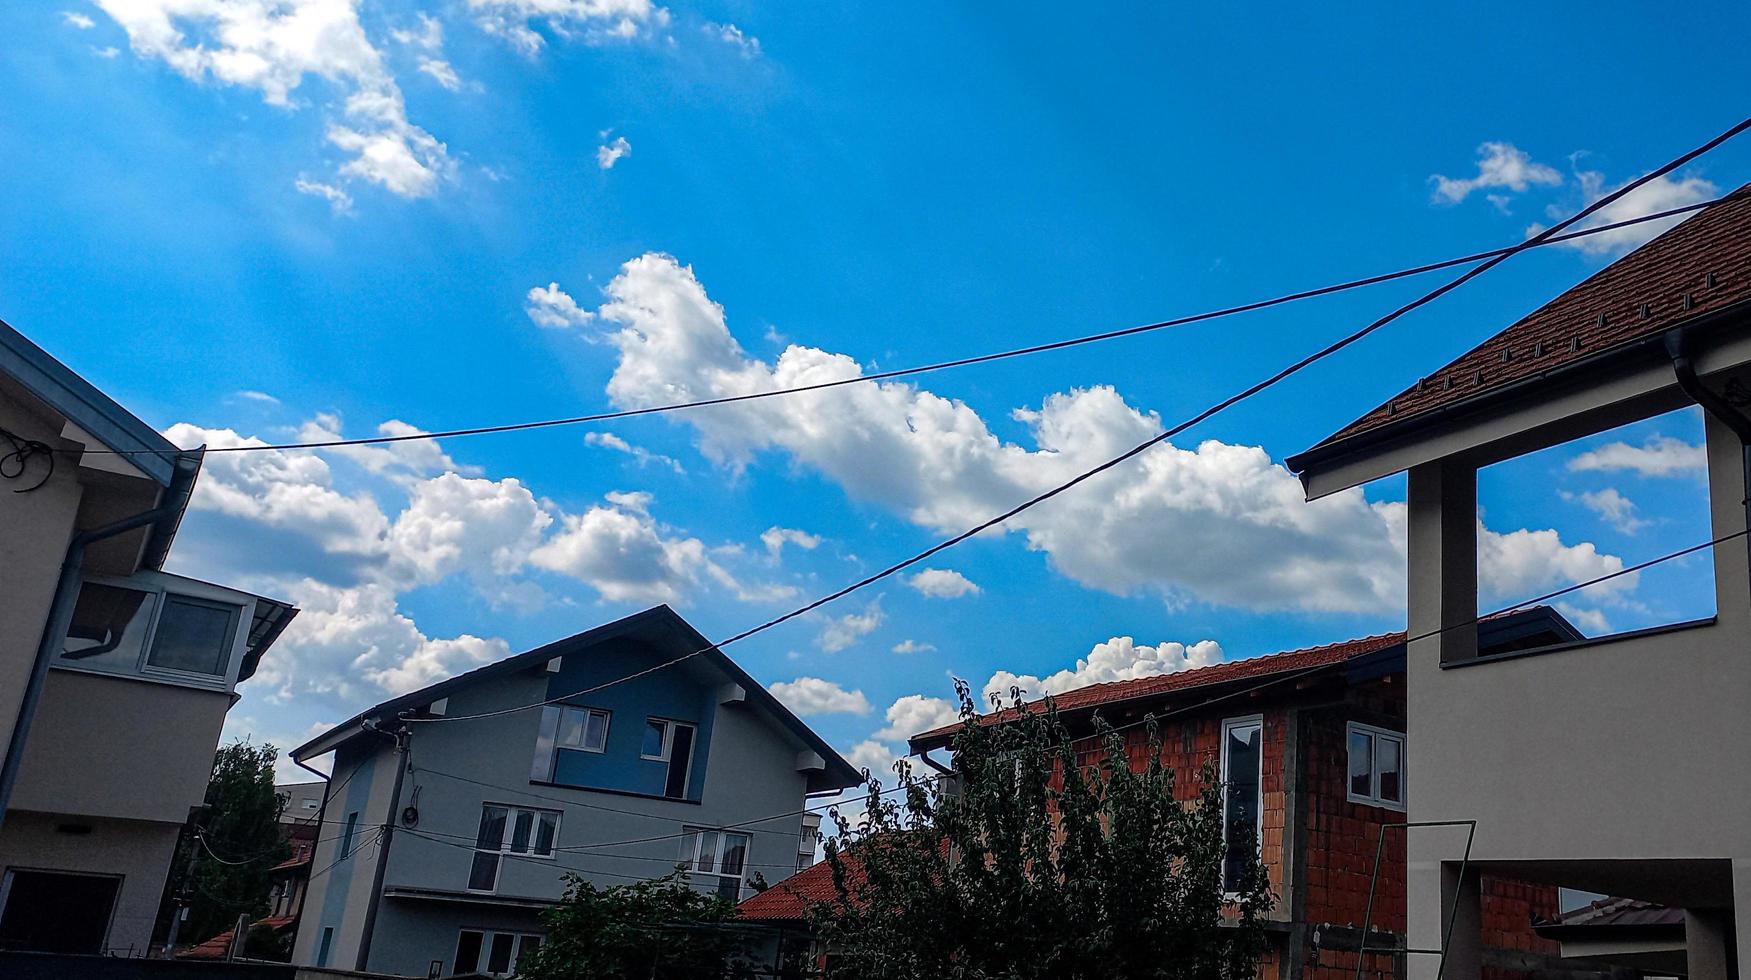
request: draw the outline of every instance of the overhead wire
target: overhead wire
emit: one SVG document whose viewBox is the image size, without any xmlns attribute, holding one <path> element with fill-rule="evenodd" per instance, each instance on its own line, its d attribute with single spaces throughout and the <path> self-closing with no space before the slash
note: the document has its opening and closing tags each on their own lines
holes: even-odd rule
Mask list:
<svg viewBox="0 0 1751 980">
<path fill-rule="evenodd" d="M 1344 350 L 1409 313 L 1462 286 L 1520 252 L 1547 242 L 1555 235 L 1620 200 L 1651 181 L 1656 180 L 1703 155 L 1751 127 L 1749 117 L 1702 144 L 1616 189 L 1516 246 L 1501 251 L 1475 265 L 1453 279 L 1294 362 L 1263 379 L 1097 465 L 990 518 L 866 577 L 728 638 L 614 680 L 536 702 L 469 714 L 403 718 L 421 724 L 451 723 L 499 717 L 559 703 L 640 678 L 751 637 L 813 611 L 885 579 L 999 525 L 1118 466 L 1202 422 L 1269 389 L 1310 366 Z"/>
</svg>

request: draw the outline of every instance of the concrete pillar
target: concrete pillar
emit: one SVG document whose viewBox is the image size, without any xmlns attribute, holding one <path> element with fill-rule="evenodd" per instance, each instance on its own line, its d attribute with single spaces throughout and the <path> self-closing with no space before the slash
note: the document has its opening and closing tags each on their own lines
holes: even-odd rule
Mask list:
<svg viewBox="0 0 1751 980">
<path fill-rule="evenodd" d="M 1687 975 L 1690 980 L 1734 980 L 1729 964 L 1727 915 L 1711 910 L 1686 910 L 1685 915 Z"/>
<path fill-rule="evenodd" d="M 1445 949 L 1444 956 L 1413 952 L 1408 957 L 1408 980 L 1482 980 L 1482 920 L 1479 876 L 1476 868 L 1469 868 L 1463 878 L 1459 872 L 1459 862 L 1448 862 L 1414 864 L 1409 871 L 1407 944 L 1414 949 Z"/>
<path fill-rule="evenodd" d="M 1410 637 L 1424 637 L 1411 643 L 1411 653 L 1432 652 L 1437 663 L 1475 657 L 1477 648 L 1476 471 L 1467 465 L 1438 461 L 1414 467 L 1409 471 L 1407 544 L 1408 588 L 1407 624 Z"/>
</svg>

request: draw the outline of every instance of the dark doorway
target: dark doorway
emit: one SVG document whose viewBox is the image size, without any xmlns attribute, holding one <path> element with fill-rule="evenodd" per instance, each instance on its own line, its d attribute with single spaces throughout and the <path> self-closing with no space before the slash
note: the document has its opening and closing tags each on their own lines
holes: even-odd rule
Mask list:
<svg viewBox="0 0 1751 980">
<path fill-rule="evenodd" d="M 115 876 L 13 869 L 6 874 L 0 908 L 0 949 L 71 953 L 102 953 L 121 880 Z"/>
</svg>

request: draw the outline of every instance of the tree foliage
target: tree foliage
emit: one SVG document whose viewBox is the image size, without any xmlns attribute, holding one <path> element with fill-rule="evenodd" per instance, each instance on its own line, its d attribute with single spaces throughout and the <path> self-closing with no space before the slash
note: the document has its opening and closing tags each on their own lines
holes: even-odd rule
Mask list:
<svg viewBox="0 0 1751 980">
<path fill-rule="evenodd" d="M 953 744 L 959 791 L 945 794 L 900 763 L 898 794 L 883 796 L 879 779 L 870 779 L 866 813 L 854 823 L 835 811 L 840 836 L 827 844 L 836 897 L 811 909 L 814 925 L 828 955 L 832 980 L 1115 980 L 1251 980 L 1263 948 L 1262 914 L 1271 906 L 1268 881 L 1256 855 L 1251 855 L 1236 893 L 1224 899 L 1222 809 L 1219 781 L 1209 765 L 1199 775 L 1197 798 L 1182 803 L 1175 796 L 1176 774 L 1162 764 L 1160 740 L 1152 719 L 1146 727 L 1147 764 L 1133 772 L 1121 736 L 1097 720 L 1097 750 L 1082 759 L 1049 699 L 1042 711 L 1021 710 L 1003 724 L 981 724 L 967 685 L 957 682 L 963 725 Z M 1021 709 L 1020 691 L 1012 691 L 1011 709 Z"/>
<path fill-rule="evenodd" d="M 747 948 L 743 933 L 733 927 L 739 913 L 733 902 L 693 890 L 680 870 L 664 878 L 599 888 L 577 875 L 567 875 L 567 892 L 562 902 L 542 914 L 546 935 L 539 949 L 518 959 L 519 980 L 686 980 L 729 978 L 746 975 Z"/>
<path fill-rule="evenodd" d="M 174 907 L 178 893 L 186 893 L 191 911 L 178 936 L 178 943 L 202 941 L 233 927 L 240 913 L 255 919 L 266 914 L 270 906 L 269 870 L 292 855 L 278 822 L 285 802 L 275 791 L 274 770 L 278 752 L 271 744 L 256 745 L 240 740 L 218 750 L 205 798 L 206 810 L 198 822 L 205 845 L 185 834 L 173 870 L 169 905 Z M 191 854 L 194 862 L 192 876 L 188 872 Z"/>
</svg>

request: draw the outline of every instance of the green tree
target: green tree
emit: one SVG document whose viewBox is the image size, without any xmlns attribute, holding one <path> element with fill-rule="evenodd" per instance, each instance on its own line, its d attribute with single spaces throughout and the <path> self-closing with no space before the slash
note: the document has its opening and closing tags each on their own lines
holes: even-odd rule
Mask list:
<svg viewBox="0 0 1751 980">
<path fill-rule="evenodd" d="M 665 878 L 600 888 L 576 875 L 567 875 L 567 892 L 561 903 L 543 913 L 546 936 L 537 952 L 518 958 L 518 977 L 530 980 L 714 980 L 748 975 L 746 941 L 734 925 L 739 915 L 735 904 L 719 896 L 702 894 L 690 887 L 680 869 Z"/>
<path fill-rule="evenodd" d="M 174 909 L 179 894 L 186 895 L 191 912 L 179 932 L 178 944 L 200 942 L 233 927 L 240 913 L 258 919 L 270 910 L 270 869 L 288 858 L 292 853 L 278 822 L 285 803 L 274 787 L 274 769 L 278 753 L 275 746 L 239 740 L 218 750 L 205 798 L 205 811 L 198 820 L 199 834 L 185 834 L 173 870 L 169 906 Z"/>
<path fill-rule="evenodd" d="M 953 744 L 958 790 L 946 794 L 899 763 L 900 791 L 883 797 L 880 781 L 871 777 L 865 815 L 854 823 L 835 811 L 840 836 L 827 844 L 836 897 L 811 908 L 817 935 L 829 953 L 831 980 L 1142 980 L 1251 980 L 1265 943 L 1261 916 L 1271 905 L 1267 877 L 1255 855 L 1241 870 L 1237 892 L 1224 898 L 1222 810 L 1219 781 L 1205 766 L 1195 800 L 1176 800 L 1175 773 L 1162 764 L 1159 736 L 1152 718 L 1145 729 L 1149 763 L 1133 772 L 1121 736 L 1096 719 L 1099 750 L 1081 756 L 1051 702 L 1024 709 L 1017 690 L 1002 724 L 981 724 L 967 685 L 957 682 L 963 725 Z"/>
</svg>

